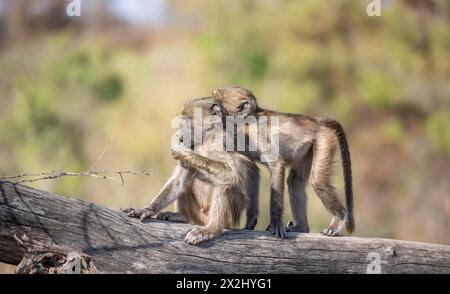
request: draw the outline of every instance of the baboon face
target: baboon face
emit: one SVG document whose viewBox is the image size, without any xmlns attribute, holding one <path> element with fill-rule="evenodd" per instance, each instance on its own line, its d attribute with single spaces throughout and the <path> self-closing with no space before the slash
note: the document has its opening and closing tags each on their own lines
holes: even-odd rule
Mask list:
<svg viewBox="0 0 450 294">
<path fill-rule="evenodd" d="M 194 127 L 195 123 L 201 123 L 202 127 L 202 138 L 204 138 L 207 133 L 216 127 L 219 122 L 222 130 L 225 116 L 228 114 L 226 110 L 223 106 L 220 101 L 210 97 L 206 97 L 193 100 L 186 103 L 183 107 L 182 113 L 182 117 L 185 123 L 189 121 L 191 128 L 191 142 L 187 144 L 194 148 L 194 142 L 193 138 L 194 134 Z M 200 115 L 201 112 L 201 117 L 196 117 L 196 115 Z M 183 140 L 181 138 L 181 143 Z"/>
<path fill-rule="evenodd" d="M 251 91 L 241 87 L 237 86 L 223 86 L 215 89 L 212 93 L 213 97 L 218 100 L 221 101 L 226 110 L 232 115 L 241 116 L 246 117 L 255 113 L 258 108 L 257 104 L 256 99 Z"/>
</svg>

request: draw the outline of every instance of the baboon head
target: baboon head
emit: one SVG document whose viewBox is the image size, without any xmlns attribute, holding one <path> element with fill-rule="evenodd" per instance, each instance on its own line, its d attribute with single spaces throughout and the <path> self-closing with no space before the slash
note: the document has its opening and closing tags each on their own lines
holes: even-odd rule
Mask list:
<svg viewBox="0 0 450 294">
<path fill-rule="evenodd" d="M 257 102 L 255 97 L 251 91 L 241 87 L 232 85 L 222 86 L 217 88 L 212 92 L 212 96 L 217 100 L 221 101 L 226 110 L 232 115 L 247 117 L 249 115 L 251 115 L 257 112 L 258 108 Z"/>
<path fill-rule="evenodd" d="M 191 130 L 191 142 L 184 142 L 188 146 L 194 147 L 194 142 L 193 138 L 194 134 L 194 127 L 196 123 L 201 124 L 202 128 L 202 139 L 210 131 L 215 130 L 219 130 L 223 131 L 223 127 L 225 122 L 225 118 L 228 114 L 228 113 L 220 101 L 211 97 L 207 97 L 203 98 L 195 99 L 184 104 L 182 111 L 183 124 L 189 123 Z M 184 139 L 185 135 L 179 137 L 182 143 Z M 201 114 L 201 116 L 196 116 Z"/>
</svg>

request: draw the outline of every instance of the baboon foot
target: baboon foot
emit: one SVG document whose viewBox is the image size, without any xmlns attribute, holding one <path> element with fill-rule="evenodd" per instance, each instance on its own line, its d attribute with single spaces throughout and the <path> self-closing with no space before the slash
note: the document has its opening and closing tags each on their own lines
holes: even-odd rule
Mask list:
<svg viewBox="0 0 450 294">
<path fill-rule="evenodd" d="M 337 236 L 342 228 L 343 228 L 345 224 L 345 220 L 342 218 L 337 217 L 333 217 L 329 227 L 328 228 L 323 230 L 322 233 L 323 235 L 328 236 Z"/>
<path fill-rule="evenodd" d="M 289 232 L 296 232 L 305 233 L 309 233 L 310 230 L 308 226 L 302 225 L 294 225 L 294 223 L 293 221 L 289 221 L 287 224 L 286 231 Z"/>
<path fill-rule="evenodd" d="M 257 218 L 255 217 L 256 218 L 252 218 L 248 219 L 244 227 L 245 230 L 254 230 L 255 227 L 257 223 Z"/>
<path fill-rule="evenodd" d="M 187 223 L 187 221 L 185 217 L 180 213 L 174 212 L 161 212 L 156 215 L 156 217 L 157 219 L 166 221 L 182 223 Z"/>
<path fill-rule="evenodd" d="M 194 228 L 189 231 L 185 237 L 184 241 L 189 244 L 191 245 L 195 245 L 213 238 L 215 237 L 215 235 L 210 233 L 206 230 L 201 228 Z"/>
<path fill-rule="evenodd" d="M 286 239 L 288 236 L 284 226 L 281 222 L 275 222 L 277 223 L 272 223 L 267 227 L 266 231 L 270 231 L 271 234 L 280 239 Z"/>
<path fill-rule="evenodd" d="M 120 210 L 123 212 L 128 213 L 126 214 L 130 217 L 140 218 L 141 222 L 142 221 L 147 218 L 151 218 L 156 213 L 148 208 L 137 209 L 129 207 L 125 207 L 127 208 L 121 208 Z"/>
</svg>

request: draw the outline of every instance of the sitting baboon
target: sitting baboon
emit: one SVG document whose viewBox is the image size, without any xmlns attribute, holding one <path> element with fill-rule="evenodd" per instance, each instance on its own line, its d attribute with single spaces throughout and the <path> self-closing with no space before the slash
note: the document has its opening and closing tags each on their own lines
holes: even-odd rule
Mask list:
<svg viewBox="0 0 450 294">
<path fill-rule="evenodd" d="M 239 223 L 241 213 L 247 206 L 247 219 L 246 228 L 253 229 L 256 224 L 258 209 L 259 169 L 254 162 L 238 152 L 225 150 L 225 142 L 230 135 L 224 131 L 224 118 L 227 113 L 219 101 L 211 98 L 200 98 L 185 104 L 182 113 L 184 119 L 190 122 L 191 128 L 194 124 L 194 109 L 201 109 L 204 119 L 202 117 L 202 144 L 197 146 L 192 138 L 188 138 L 189 142 L 180 133 L 182 129 L 177 132 L 179 140 L 174 140 L 178 144 L 172 153 L 174 158 L 180 161 L 170 178 L 156 197 L 145 207 L 141 209 L 126 208 L 122 210 L 132 217 L 149 218 L 156 214 L 177 199 L 177 212 L 160 212 L 156 218 L 173 221 L 186 222 L 202 225 L 202 227 L 191 229 L 184 239 L 188 244 L 197 244 L 221 234 L 224 228 L 231 228 Z M 215 121 L 208 125 L 207 120 L 211 121 L 211 117 Z"/>
<path fill-rule="evenodd" d="M 270 223 L 269 228 L 273 234 L 280 238 L 286 238 L 286 230 L 282 222 L 285 168 L 290 167 L 289 175 L 287 181 L 292 213 L 294 221 L 288 225 L 287 231 L 309 232 L 306 207 L 306 185 L 308 180 L 312 187 L 327 209 L 331 212 L 333 216 L 330 226 L 322 232 L 329 236 L 337 235 L 344 225 L 350 234 L 354 231 L 352 180 L 350 153 L 345 133 L 341 125 L 336 121 L 324 118 L 314 118 L 302 115 L 276 112 L 260 108 L 252 91 L 236 86 L 224 86 L 216 89 L 212 92 L 213 97 L 221 101 L 226 109 L 231 115 L 246 117 L 256 116 L 256 121 L 263 117 L 277 117 L 279 122 L 276 130 L 279 135 L 279 156 L 272 162 L 263 162 L 270 170 L 271 187 L 270 208 Z M 333 158 L 339 145 L 343 168 L 345 187 L 345 199 L 346 209 L 340 202 L 335 187 L 331 184 Z M 262 153 L 258 148 L 257 152 L 247 153 L 254 160 L 261 161 Z M 258 140 L 248 133 L 250 142 Z M 268 128 L 275 129 L 269 124 Z"/>
</svg>

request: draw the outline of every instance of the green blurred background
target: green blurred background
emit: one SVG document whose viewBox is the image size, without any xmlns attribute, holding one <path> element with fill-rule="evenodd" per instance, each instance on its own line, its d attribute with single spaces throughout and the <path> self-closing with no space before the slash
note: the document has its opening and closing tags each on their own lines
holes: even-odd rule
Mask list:
<svg viewBox="0 0 450 294">
<path fill-rule="evenodd" d="M 141 207 L 156 195 L 176 163 L 170 156 L 171 121 L 187 100 L 208 95 L 217 85 L 236 84 L 252 89 L 262 106 L 280 111 L 332 117 L 342 122 L 348 134 L 354 170 L 355 213 L 357 225 L 356 236 L 382 237 L 450 244 L 450 3 L 445 0 L 382 0 L 381 16 L 369 17 L 366 13 L 367 0 L 240 1 L 98 0 L 81 1 L 81 17 L 67 17 L 65 0 L 0 0 L 0 175 L 56 170 L 79 171 L 88 169 L 109 141 L 109 147 L 97 169 L 122 170 L 150 170 L 151 176 L 127 176 L 125 184 L 89 178 L 68 178 L 39 182 L 31 186 L 117 208 L 126 205 Z M 313 192 L 309 191 L 309 218 L 313 233 L 328 225 L 330 217 Z M 268 182 L 266 169 L 262 168 L 260 230 L 268 224 Z M 336 183 L 342 193 L 342 172 L 337 164 Z M 0 264 L 0 272 L 11 272 L 13 267 Z M 287 196 L 285 220 L 291 218 Z"/>
</svg>

